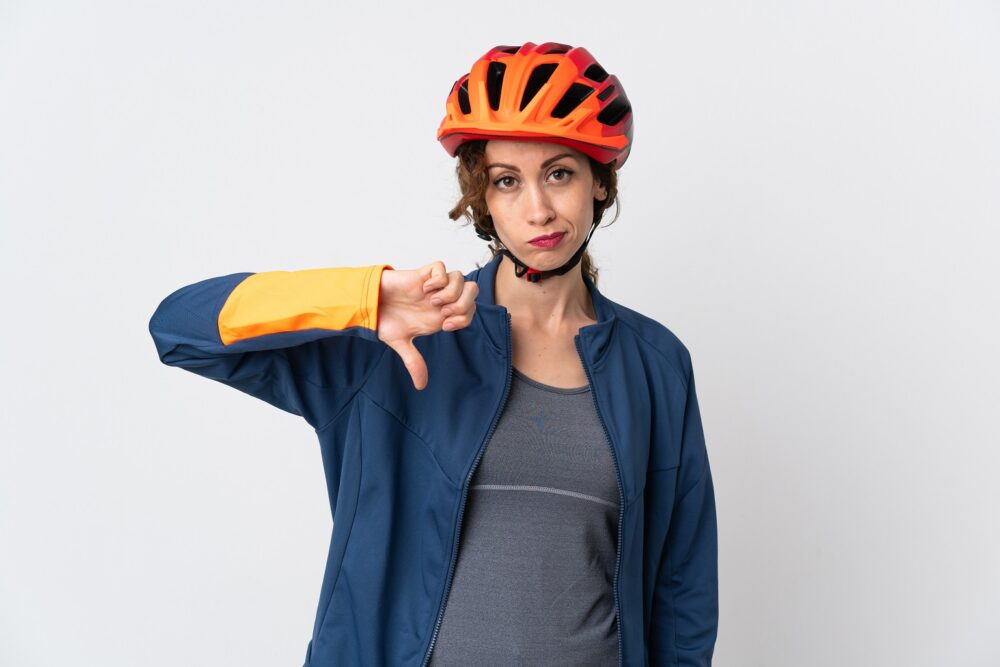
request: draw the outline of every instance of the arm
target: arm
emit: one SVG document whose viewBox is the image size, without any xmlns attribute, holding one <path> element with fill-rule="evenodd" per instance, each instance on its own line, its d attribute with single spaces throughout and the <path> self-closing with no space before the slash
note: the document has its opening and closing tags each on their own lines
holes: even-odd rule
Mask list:
<svg viewBox="0 0 1000 667">
<path fill-rule="evenodd" d="M 239 273 L 207 279 L 178 289 L 160 302 L 148 325 L 161 361 L 228 385 L 306 419 L 315 428 L 323 425 L 351 400 L 386 347 L 377 337 L 381 271 L 394 268 L 386 263 L 371 266 L 330 268 L 256 273 Z"/>
<path fill-rule="evenodd" d="M 679 667 L 710 667 L 716 639 L 718 623 L 717 525 L 713 484 L 698 404 L 693 373 L 689 373 L 686 400 L 684 405 L 680 461 L 673 509 L 655 585 L 651 618 L 650 666 L 675 665 Z"/>
</svg>

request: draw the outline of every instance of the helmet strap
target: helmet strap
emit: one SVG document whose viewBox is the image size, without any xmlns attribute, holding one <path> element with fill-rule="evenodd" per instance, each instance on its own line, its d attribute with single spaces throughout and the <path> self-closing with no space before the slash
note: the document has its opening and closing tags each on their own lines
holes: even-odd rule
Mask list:
<svg viewBox="0 0 1000 667">
<path fill-rule="evenodd" d="M 553 269 L 545 270 L 540 270 L 530 267 L 519 259 L 507 248 L 501 242 L 499 237 L 495 237 L 501 245 L 500 252 L 507 256 L 515 265 L 515 276 L 524 278 L 530 282 L 538 282 L 542 279 L 550 276 L 563 275 L 579 263 L 588 244 L 600 220 L 595 220 L 587 237 L 578 250 L 562 265 Z M 492 241 L 493 235 L 478 234 L 482 238 Z"/>
</svg>

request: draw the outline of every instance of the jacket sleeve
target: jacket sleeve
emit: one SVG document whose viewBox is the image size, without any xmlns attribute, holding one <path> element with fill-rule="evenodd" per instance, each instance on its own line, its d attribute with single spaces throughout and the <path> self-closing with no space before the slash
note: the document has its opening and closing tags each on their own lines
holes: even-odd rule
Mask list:
<svg viewBox="0 0 1000 667">
<path fill-rule="evenodd" d="M 381 271 L 394 268 L 388 264 L 365 266 L 232 274 L 203 280 L 174 291 L 159 304 L 149 321 L 149 329 L 161 361 L 236 388 L 304 419 L 315 428 L 321 427 L 349 402 L 387 346 L 377 338 Z"/>
<path fill-rule="evenodd" d="M 651 623 L 650 666 L 710 667 L 717 634 L 718 620 L 717 525 L 713 483 L 698 404 L 693 373 L 689 374 L 682 424 L 681 446 L 674 505 L 655 584 Z"/>
</svg>

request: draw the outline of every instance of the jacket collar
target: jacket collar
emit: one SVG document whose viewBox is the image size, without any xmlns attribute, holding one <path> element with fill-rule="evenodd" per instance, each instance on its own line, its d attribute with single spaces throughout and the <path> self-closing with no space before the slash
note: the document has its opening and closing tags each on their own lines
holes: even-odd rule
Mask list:
<svg viewBox="0 0 1000 667">
<path fill-rule="evenodd" d="M 502 354 L 506 354 L 507 317 L 508 309 L 495 303 L 495 281 L 497 270 L 504 256 L 499 253 L 483 266 L 469 275 L 477 282 L 479 290 L 476 299 L 476 316 L 494 348 Z M 609 342 L 617 320 L 614 304 L 602 294 L 591 280 L 583 273 L 583 279 L 591 296 L 595 311 L 597 322 L 580 328 L 579 333 L 584 352 L 592 355 L 591 359 L 595 364 L 602 358 Z"/>
</svg>

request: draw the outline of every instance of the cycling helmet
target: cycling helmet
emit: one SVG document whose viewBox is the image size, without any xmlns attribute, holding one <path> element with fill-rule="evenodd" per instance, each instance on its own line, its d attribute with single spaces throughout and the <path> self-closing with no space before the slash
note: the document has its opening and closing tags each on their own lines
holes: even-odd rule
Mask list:
<svg viewBox="0 0 1000 667">
<path fill-rule="evenodd" d="M 496 46 L 476 61 L 470 71 L 454 82 L 446 103 L 446 114 L 437 131 L 437 137 L 449 155 L 455 156 L 460 145 L 475 139 L 508 139 L 526 141 L 549 141 L 569 146 L 605 164 L 613 164 L 616 169 L 624 164 L 630 152 L 633 132 L 631 105 L 617 77 L 608 74 L 585 48 L 550 42 L 539 45 L 528 42 L 521 46 Z M 586 239 L 571 259 L 556 269 L 541 271 L 524 264 L 505 247 L 500 248 L 517 266 L 516 274 L 534 283 L 549 275 L 562 275 L 579 262 L 598 222 L 595 221 Z M 490 242 L 495 236 L 476 230 L 481 238 Z"/>
<path fill-rule="evenodd" d="M 632 116 L 630 103 L 617 77 L 608 74 L 585 48 L 550 42 L 540 45 L 529 42 L 521 46 L 496 46 L 475 62 L 470 71 L 454 83 L 446 103 L 446 114 L 436 134 L 449 155 L 454 156 L 459 145 L 473 139 L 508 138 L 522 140 L 542 139 L 568 145 L 603 163 L 614 162 L 616 168 L 621 168 L 628 157 L 632 136 Z"/>
</svg>

